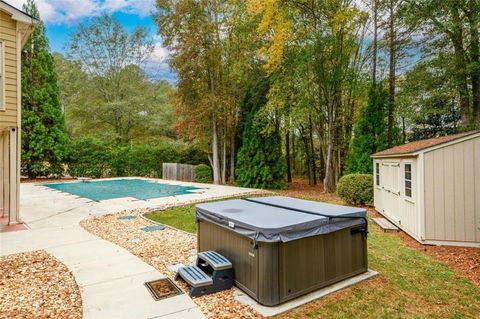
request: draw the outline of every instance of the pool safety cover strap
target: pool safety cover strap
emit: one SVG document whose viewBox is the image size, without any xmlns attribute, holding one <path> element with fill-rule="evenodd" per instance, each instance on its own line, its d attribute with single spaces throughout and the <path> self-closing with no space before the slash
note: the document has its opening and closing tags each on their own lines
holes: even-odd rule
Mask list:
<svg viewBox="0 0 480 319">
<path fill-rule="evenodd" d="M 342 206 L 309 201 L 279 196 L 252 198 L 245 200 L 240 199 L 200 204 L 196 206 L 196 216 L 198 220 L 203 220 L 213 223 L 259 242 L 284 242 L 317 235 L 326 234 L 350 227 L 365 224 L 366 210 L 361 208 Z"/>
</svg>

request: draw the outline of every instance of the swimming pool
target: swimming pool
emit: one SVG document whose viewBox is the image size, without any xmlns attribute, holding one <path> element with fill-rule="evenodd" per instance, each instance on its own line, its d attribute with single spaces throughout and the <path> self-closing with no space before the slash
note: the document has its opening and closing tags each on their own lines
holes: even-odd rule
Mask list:
<svg viewBox="0 0 480 319">
<path fill-rule="evenodd" d="M 112 179 L 110 180 L 105 180 L 81 182 L 50 184 L 43 185 L 53 189 L 97 201 L 128 197 L 132 197 L 141 200 L 188 194 L 195 190 L 202 189 L 198 187 L 190 186 L 172 185 L 144 179 Z"/>
</svg>

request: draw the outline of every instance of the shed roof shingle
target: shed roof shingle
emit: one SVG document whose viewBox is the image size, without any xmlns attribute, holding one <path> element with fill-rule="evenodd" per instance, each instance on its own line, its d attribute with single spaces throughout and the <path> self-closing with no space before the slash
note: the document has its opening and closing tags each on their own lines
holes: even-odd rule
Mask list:
<svg viewBox="0 0 480 319">
<path fill-rule="evenodd" d="M 445 143 L 458 139 L 471 135 L 475 134 L 480 133 L 480 131 L 472 131 L 444 136 L 412 142 L 390 148 L 376 153 L 372 155 L 373 157 L 395 155 L 401 155 L 414 153 L 425 149 Z"/>
</svg>

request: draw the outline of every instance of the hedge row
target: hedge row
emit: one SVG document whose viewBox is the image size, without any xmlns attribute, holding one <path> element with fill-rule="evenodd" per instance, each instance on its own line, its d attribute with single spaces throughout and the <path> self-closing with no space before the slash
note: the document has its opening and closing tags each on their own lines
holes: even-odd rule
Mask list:
<svg viewBox="0 0 480 319">
<path fill-rule="evenodd" d="M 162 166 L 164 162 L 175 162 L 195 165 L 208 163 L 208 159 L 205 153 L 196 145 L 171 142 L 155 146 L 146 145 L 124 146 L 115 146 L 96 139 L 87 138 L 72 141 L 70 157 L 67 164 L 68 168 L 68 172 L 71 176 L 100 177 L 133 176 L 162 177 Z"/>
</svg>

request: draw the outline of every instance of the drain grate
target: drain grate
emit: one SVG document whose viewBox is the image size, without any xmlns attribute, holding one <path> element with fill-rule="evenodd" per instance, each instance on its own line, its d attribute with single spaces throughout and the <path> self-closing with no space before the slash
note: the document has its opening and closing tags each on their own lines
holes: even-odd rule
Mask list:
<svg viewBox="0 0 480 319">
<path fill-rule="evenodd" d="M 169 278 L 161 279 L 145 283 L 145 285 L 148 289 L 152 295 L 155 300 L 160 300 L 178 295 L 183 293 L 179 287 Z"/>
</svg>

